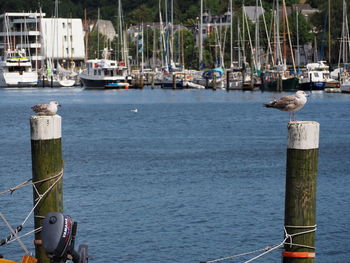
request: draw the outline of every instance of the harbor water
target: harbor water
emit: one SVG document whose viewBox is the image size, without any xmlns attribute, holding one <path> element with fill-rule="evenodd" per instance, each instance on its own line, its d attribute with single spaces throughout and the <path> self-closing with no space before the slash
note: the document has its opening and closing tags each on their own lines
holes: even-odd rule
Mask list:
<svg viewBox="0 0 350 263">
<path fill-rule="evenodd" d="M 1 139 L 0 156 L 0 192 L 31 178 L 31 153 L 29 119 L 33 113 L 30 107 L 38 103 L 47 103 L 51 100 L 57 100 L 62 106 L 59 111 L 63 121 L 62 138 L 64 165 L 64 211 L 78 222 L 77 245 L 84 243 L 89 246 L 90 262 L 181 263 L 200 262 L 247 252 L 279 244 L 283 239 L 285 178 L 288 113 L 266 108 L 262 104 L 288 93 L 234 92 L 203 90 L 166 90 L 158 89 L 97 91 L 79 89 L 46 89 L 0 89 L 0 135 Z M 320 123 L 320 137 L 317 202 L 316 263 L 331 263 L 349 262 L 350 254 L 349 226 L 350 222 L 349 172 L 350 142 L 350 95 L 313 92 L 305 106 L 295 117 L 299 120 L 312 120 Z M 22 223 L 32 207 L 32 187 L 27 187 L 8 194 L 0 195 L 1 205 L 0 210 L 14 227 Z M 0 247 L 0 252 L 5 258 L 19 261 L 24 252 L 16 241 Z M 267 254 L 254 262 L 281 262 L 281 249 Z M 24 244 L 33 252 L 33 234 L 23 238 Z M 0 240 L 10 234 L 5 224 L 0 221 Z M 32 216 L 22 229 L 23 234 L 34 229 Z M 233 259 L 227 262 L 243 262 L 255 255 Z"/>
</svg>

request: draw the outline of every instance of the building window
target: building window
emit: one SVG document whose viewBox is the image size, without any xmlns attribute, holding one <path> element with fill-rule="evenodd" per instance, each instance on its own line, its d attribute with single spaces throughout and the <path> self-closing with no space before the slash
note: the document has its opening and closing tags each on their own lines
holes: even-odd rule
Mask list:
<svg viewBox="0 0 350 263">
<path fill-rule="evenodd" d="M 63 21 L 62 26 L 64 30 L 65 27 L 65 23 Z"/>
<path fill-rule="evenodd" d="M 73 38 L 71 34 L 70 38 L 70 42 L 73 42 Z"/>
<path fill-rule="evenodd" d="M 64 40 L 66 43 L 67 39 L 67 36 L 64 36 Z"/>
</svg>

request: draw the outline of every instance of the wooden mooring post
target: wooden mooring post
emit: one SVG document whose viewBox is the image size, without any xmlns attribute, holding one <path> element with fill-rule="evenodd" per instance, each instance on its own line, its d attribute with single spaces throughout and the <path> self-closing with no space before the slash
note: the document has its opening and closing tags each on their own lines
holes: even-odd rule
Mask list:
<svg viewBox="0 0 350 263">
<path fill-rule="evenodd" d="M 42 226 L 42 221 L 48 212 L 58 212 L 63 213 L 63 166 L 61 140 L 61 118 L 58 114 L 53 116 L 33 116 L 30 118 L 31 138 L 32 166 L 32 179 L 33 183 L 38 182 L 33 189 L 33 197 L 35 209 L 34 212 L 34 230 Z M 35 247 L 36 257 L 39 263 L 49 263 L 50 261 L 45 252 L 41 246 L 41 237 L 40 232 L 35 234 Z M 40 199 L 40 195 L 44 195 L 42 199 Z"/>
<path fill-rule="evenodd" d="M 315 242 L 316 220 L 316 187 L 318 163 L 319 133 L 319 123 L 311 121 L 299 121 L 288 123 L 288 138 L 287 157 L 286 180 L 285 213 L 285 231 L 286 239 L 282 255 L 284 263 L 314 263 L 315 259 Z"/>
<path fill-rule="evenodd" d="M 233 71 L 227 70 L 226 83 L 226 91 L 229 91 L 230 87 L 230 80 L 231 72 Z"/>
</svg>

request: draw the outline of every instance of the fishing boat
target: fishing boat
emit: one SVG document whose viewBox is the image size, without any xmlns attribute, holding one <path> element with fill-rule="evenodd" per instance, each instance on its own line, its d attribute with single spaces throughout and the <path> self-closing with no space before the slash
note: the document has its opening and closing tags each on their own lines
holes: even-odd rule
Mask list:
<svg viewBox="0 0 350 263">
<path fill-rule="evenodd" d="M 131 78 L 128 74 L 128 68 L 126 67 L 124 62 L 119 62 L 114 60 L 106 59 L 94 59 L 86 61 L 86 68 L 78 75 L 84 87 L 88 89 L 90 88 L 101 89 L 128 89 L 130 86 Z"/>
<path fill-rule="evenodd" d="M 30 59 L 25 56 L 24 51 L 15 50 L 13 51 L 7 51 L 5 54 L 4 60 L 0 61 L 0 87 L 27 87 L 36 86 L 38 81 L 38 73 L 32 70 L 32 65 Z"/>
<path fill-rule="evenodd" d="M 329 66 L 324 63 L 324 61 L 320 61 L 316 63 L 309 63 L 306 65 L 306 69 L 300 79 L 299 84 L 299 89 L 302 90 L 322 90 L 325 88 L 327 80 L 328 79 L 330 78 Z"/>
<path fill-rule="evenodd" d="M 299 79 L 285 70 L 280 71 L 278 70 L 270 70 L 265 72 L 264 72 L 261 77 L 261 89 L 264 91 L 293 91 L 298 89 Z"/>
</svg>

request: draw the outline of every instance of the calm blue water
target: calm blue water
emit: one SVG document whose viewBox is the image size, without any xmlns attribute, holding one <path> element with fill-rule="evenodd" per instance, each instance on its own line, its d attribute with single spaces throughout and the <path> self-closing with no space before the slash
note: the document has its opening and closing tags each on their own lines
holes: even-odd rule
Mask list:
<svg viewBox="0 0 350 263">
<path fill-rule="evenodd" d="M 0 192 L 31 177 L 30 132 L 29 126 L 30 108 L 34 104 L 57 100 L 63 105 L 59 112 L 63 119 L 63 151 L 65 163 L 64 194 L 65 212 L 79 222 L 77 244 L 88 243 L 91 262 L 184 263 L 203 261 L 250 251 L 279 243 L 283 238 L 285 171 L 288 113 L 262 107 L 262 103 L 286 94 L 214 91 L 208 90 L 188 90 L 178 91 L 154 89 L 114 91 L 87 91 L 79 89 L 0 89 L 0 161 Z M 296 115 L 298 120 L 317 120 L 321 126 L 317 202 L 317 220 L 318 228 L 316 237 L 317 263 L 349 262 L 350 254 L 349 230 L 350 216 L 349 210 L 350 102 L 350 95 L 314 93 L 305 107 Z M 0 195 L 1 211 L 15 227 L 22 222 L 32 207 L 32 189 L 28 187 L 12 194 Z M 0 253 L 11 260 L 19 260 L 23 252 L 16 242 L 0 248 Z M 281 250 L 276 250 L 256 262 L 280 262 Z M 9 234 L 2 220 L 0 226 L 0 239 Z M 24 243 L 32 250 L 32 236 L 23 239 Z M 26 231 L 33 229 L 32 218 L 26 225 Z M 138 108 L 138 114 L 129 111 Z M 242 262 L 250 257 L 233 261 Z"/>
</svg>

